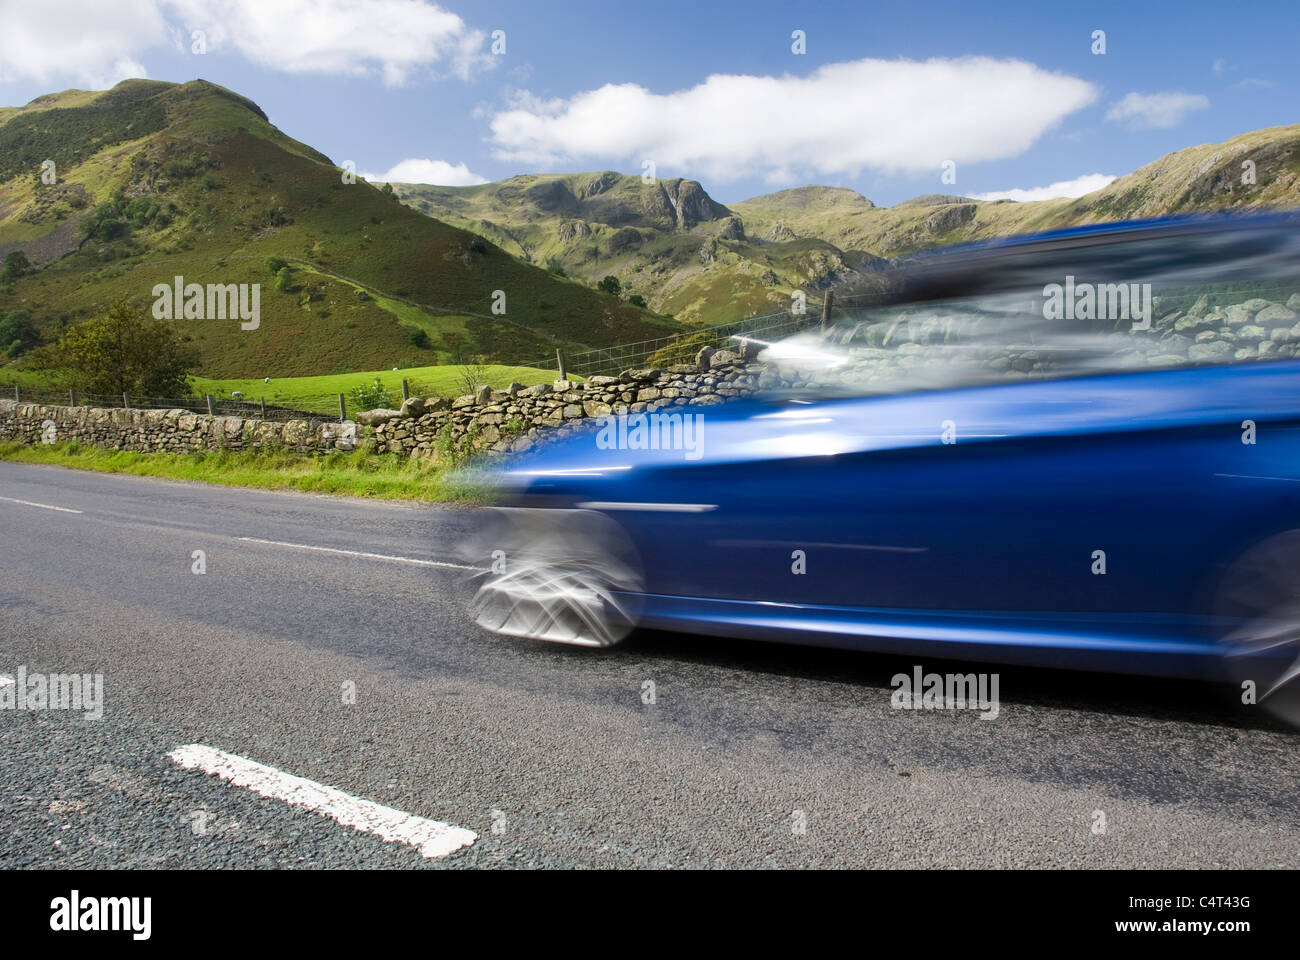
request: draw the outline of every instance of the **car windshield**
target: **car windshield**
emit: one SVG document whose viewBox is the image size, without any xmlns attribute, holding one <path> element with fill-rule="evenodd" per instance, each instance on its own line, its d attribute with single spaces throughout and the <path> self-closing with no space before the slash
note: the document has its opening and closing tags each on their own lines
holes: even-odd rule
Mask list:
<svg viewBox="0 0 1300 960">
<path fill-rule="evenodd" d="M 838 297 L 833 323 L 766 346 L 758 355 L 771 368 L 770 383 L 818 394 L 898 393 L 1028 379 L 1051 379 L 1091 374 L 1289 359 L 1300 346 L 1300 231 L 1293 219 L 1198 225 L 1196 229 L 1158 229 L 959 250 L 880 273 Z"/>
</svg>

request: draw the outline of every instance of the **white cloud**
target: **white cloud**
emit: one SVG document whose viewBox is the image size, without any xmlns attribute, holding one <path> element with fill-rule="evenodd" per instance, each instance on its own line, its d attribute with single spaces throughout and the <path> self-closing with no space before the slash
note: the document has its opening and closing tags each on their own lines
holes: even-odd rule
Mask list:
<svg viewBox="0 0 1300 960">
<path fill-rule="evenodd" d="M 1098 94 L 1090 83 L 1021 61 L 970 57 L 923 61 L 867 59 L 824 66 L 807 77 L 715 75 L 692 88 L 660 95 L 634 84 L 610 84 L 563 99 L 541 100 L 526 91 L 515 93 L 508 108 L 494 114 L 490 130 L 498 157 L 540 167 L 587 161 L 628 161 L 638 170 L 643 160 L 654 160 L 659 175 L 727 180 L 749 175 L 857 174 L 865 168 L 885 172 L 938 172 L 946 159 L 960 164 L 1019 155 L 1066 116 L 1094 102 Z"/>
<path fill-rule="evenodd" d="M 490 65 L 492 59 L 482 50 L 485 34 L 468 28 L 459 16 L 425 0 L 369 0 L 365 3 L 341 0 L 162 0 L 181 19 L 186 30 L 205 30 L 210 52 L 230 46 L 256 64 L 286 72 L 362 76 L 379 75 L 386 85 L 400 85 L 419 69 L 440 69 L 466 78 L 473 69 Z"/>
<path fill-rule="evenodd" d="M 1112 105 L 1105 117 L 1107 121 L 1123 123 L 1133 129 L 1167 129 L 1177 126 L 1189 112 L 1210 107 L 1210 100 L 1203 95 L 1172 91 L 1150 94 L 1130 93 Z"/>
<path fill-rule="evenodd" d="M 167 43 L 168 35 L 154 0 L 119 0 L 108 5 L 100 0 L 64 0 L 58 3 L 7 3 L 0 6 L 0 82 L 32 81 L 51 85 L 69 82 L 102 90 L 125 78 L 147 76 L 145 69 L 135 58 L 137 51 Z"/>
<path fill-rule="evenodd" d="M 485 35 L 468 27 L 459 16 L 425 0 L 369 0 L 365 5 L 345 0 L 161 0 L 47 0 L 43 2 L 10 2 L 0 7 L 0 82 L 27 81 L 50 84 L 66 79 L 101 90 L 126 76 L 145 76 L 139 57 L 147 50 L 178 46 L 188 57 L 193 30 L 204 30 L 209 56 L 228 49 L 265 68 L 290 73 L 380 77 L 386 85 L 401 85 L 420 72 L 468 77 L 473 71 L 492 66 L 495 60 L 484 51 Z"/>
<path fill-rule="evenodd" d="M 414 183 L 453 186 L 466 186 L 487 183 L 487 179 L 471 172 L 463 162 L 453 165 L 445 161 L 439 160 L 409 158 L 400 162 L 383 174 L 359 173 L 363 178 L 372 182 Z"/>
<path fill-rule="evenodd" d="M 1048 186 L 1023 189 L 1018 188 L 1008 190 L 969 194 L 973 199 L 990 201 L 994 200 L 1033 201 L 1060 198 L 1076 198 L 1100 189 L 1117 179 L 1114 175 L 1094 173 L 1081 176 L 1072 180 L 1056 182 Z"/>
<path fill-rule="evenodd" d="M 1229 68 L 1225 58 L 1219 57 L 1212 62 L 1212 70 L 1216 76 L 1223 76 Z M 1232 69 L 1236 69 L 1234 66 Z"/>
</svg>

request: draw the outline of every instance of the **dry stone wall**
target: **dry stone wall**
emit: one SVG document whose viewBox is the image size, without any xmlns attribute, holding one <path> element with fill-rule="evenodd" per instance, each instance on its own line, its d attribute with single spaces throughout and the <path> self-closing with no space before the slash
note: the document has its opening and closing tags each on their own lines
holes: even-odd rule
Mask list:
<svg viewBox="0 0 1300 960">
<path fill-rule="evenodd" d="M 45 405 L 0 400 L 0 439 L 31 444 L 73 441 L 119 450 L 147 452 L 184 452 L 227 449 L 231 450 L 286 449 L 309 453 L 354 450 L 359 438 L 356 423 L 315 423 L 305 420 L 267 421 L 228 416 L 209 416 L 182 409 L 162 410 L 116 409 Z"/>
<path fill-rule="evenodd" d="M 400 410 L 372 410 L 357 414 L 355 422 L 272 421 L 200 414 L 185 410 L 110 409 L 46 405 L 0 400 L 0 439 L 32 444 L 75 441 L 112 449 L 147 452 L 283 449 L 309 454 L 349 451 L 369 442 L 377 451 L 406 456 L 514 452 L 526 450 L 549 438 L 563 436 L 596 418 L 613 413 L 651 411 L 672 407 L 713 405 L 763 389 L 798 384 L 798 373 L 787 371 L 792 380 L 782 380 L 774 369 L 754 362 L 752 354 L 702 349 L 694 362 L 662 369 L 629 370 L 617 377 L 593 377 L 584 382 L 562 380 L 528 387 L 513 383 L 506 391 L 481 387 L 475 395 L 456 398 L 409 399 Z"/>
</svg>

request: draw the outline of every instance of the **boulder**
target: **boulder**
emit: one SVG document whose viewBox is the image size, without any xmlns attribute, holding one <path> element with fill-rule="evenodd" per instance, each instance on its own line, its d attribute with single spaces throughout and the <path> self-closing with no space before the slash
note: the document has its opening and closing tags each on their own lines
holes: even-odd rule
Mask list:
<svg viewBox="0 0 1300 960">
<path fill-rule="evenodd" d="M 415 397 L 411 397 L 403 401 L 400 410 L 401 416 L 418 418 L 424 414 L 426 408 L 424 399 Z"/>
<path fill-rule="evenodd" d="M 402 411 L 389 408 L 378 408 L 361 412 L 355 415 L 355 423 L 366 426 L 377 426 L 392 420 L 407 416 Z"/>
</svg>

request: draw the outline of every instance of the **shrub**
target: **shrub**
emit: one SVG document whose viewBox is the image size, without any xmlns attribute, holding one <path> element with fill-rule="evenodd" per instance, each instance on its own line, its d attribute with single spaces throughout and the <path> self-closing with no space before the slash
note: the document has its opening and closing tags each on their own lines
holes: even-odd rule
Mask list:
<svg viewBox="0 0 1300 960">
<path fill-rule="evenodd" d="M 371 384 L 362 384 L 354 387 L 348 396 L 349 403 L 353 409 L 360 411 L 381 408 L 390 408 L 393 404 L 393 399 L 376 376 Z"/>
</svg>

